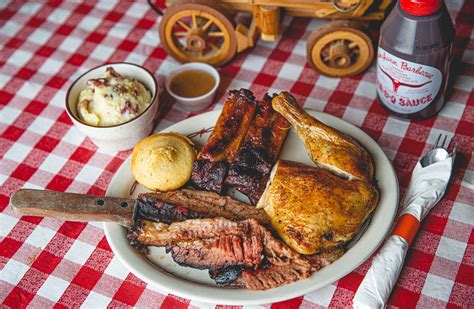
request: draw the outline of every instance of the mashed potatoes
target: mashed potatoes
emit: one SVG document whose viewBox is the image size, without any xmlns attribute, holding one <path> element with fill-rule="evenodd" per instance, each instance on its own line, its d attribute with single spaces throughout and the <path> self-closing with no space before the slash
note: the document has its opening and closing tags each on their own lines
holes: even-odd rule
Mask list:
<svg viewBox="0 0 474 309">
<path fill-rule="evenodd" d="M 132 173 L 137 182 L 149 189 L 161 191 L 168 191 L 177 189 L 184 185 L 191 177 L 192 167 L 196 156 L 196 152 L 191 141 L 186 137 L 177 133 L 161 133 L 159 134 L 154 134 L 144 139 L 135 145 L 132 156 Z"/>
<path fill-rule="evenodd" d="M 80 92 L 77 109 L 79 117 L 84 123 L 95 126 L 105 127 L 120 124 L 128 121 L 136 117 L 146 109 L 151 104 L 151 94 L 143 84 L 132 78 L 125 77 L 116 72 L 112 67 L 108 67 L 104 76 L 96 79 L 92 79 L 87 82 L 87 88 Z"/>
</svg>

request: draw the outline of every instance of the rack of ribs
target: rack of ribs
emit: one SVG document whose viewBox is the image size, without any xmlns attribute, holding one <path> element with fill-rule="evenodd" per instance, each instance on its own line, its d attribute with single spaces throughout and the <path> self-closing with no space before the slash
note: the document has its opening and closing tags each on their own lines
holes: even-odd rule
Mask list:
<svg viewBox="0 0 474 309">
<path fill-rule="evenodd" d="M 263 100 L 257 105 L 256 112 L 249 129 L 241 146 L 235 158 L 231 163 L 225 184 L 236 189 L 247 196 L 253 205 L 257 202 L 261 196 L 264 190 L 270 174 L 271 170 L 277 159 L 288 130 L 291 126 L 286 119 L 273 109 L 271 103 L 272 97 L 265 93 Z"/>
<path fill-rule="evenodd" d="M 198 156 L 194 164 L 191 179 L 191 184 L 196 188 L 219 193 L 222 191 L 224 183 L 229 167 L 230 162 L 232 162 L 236 155 L 241 143 L 247 132 L 256 109 L 256 102 L 252 92 L 246 89 L 231 90 L 228 97 L 225 102 L 221 113 L 211 135 Z"/>
</svg>

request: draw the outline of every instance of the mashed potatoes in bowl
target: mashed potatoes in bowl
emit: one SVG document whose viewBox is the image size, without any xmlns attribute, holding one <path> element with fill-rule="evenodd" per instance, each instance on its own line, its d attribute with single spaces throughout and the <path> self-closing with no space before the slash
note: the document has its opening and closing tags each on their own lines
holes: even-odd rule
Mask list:
<svg viewBox="0 0 474 309">
<path fill-rule="evenodd" d="M 98 147 L 107 151 L 118 151 L 131 149 L 138 142 L 150 134 L 154 127 L 159 105 L 159 88 L 155 75 L 144 67 L 132 63 L 120 62 L 104 64 L 93 68 L 80 75 L 69 87 L 65 98 L 65 109 L 72 122 L 80 131 L 91 139 Z"/>
<path fill-rule="evenodd" d="M 126 122 L 136 117 L 146 109 L 151 104 L 151 95 L 144 85 L 135 79 L 123 76 L 115 71 L 112 67 L 107 67 L 105 74 L 98 78 L 88 80 L 86 88 L 80 92 L 77 109 L 79 118 L 85 123 L 94 126 L 112 126 Z"/>
</svg>

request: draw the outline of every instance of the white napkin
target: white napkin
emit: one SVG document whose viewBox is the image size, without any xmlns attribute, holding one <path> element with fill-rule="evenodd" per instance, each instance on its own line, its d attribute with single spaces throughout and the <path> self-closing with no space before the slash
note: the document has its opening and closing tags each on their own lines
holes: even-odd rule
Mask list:
<svg viewBox="0 0 474 309">
<path fill-rule="evenodd" d="M 444 194 L 450 179 L 451 174 L 454 161 L 454 156 L 437 163 L 432 164 L 423 168 L 419 161 L 413 170 L 412 178 L 402 204 L 404 209 L 401 215 L 408 213 L 414 215 L 421 222 L 426 216 L 429 211 L 437 204 Z"/>
<path fill-rule="evenodd" d="M 371 266 L 357 291 L 353 300 L 353 306 L 356 308 L 380 308 L 384 307 L 397 280 L 403 265 L 408 248 L 408 242 L 400 236 L 392 235 L 387 240 L 378 254 L 374 258 Z M 410 214 L 416 217 L 420 221 L 425 218 L 427 214 L 438 202 L 444 194 L 450 178 L 454 160 L 454 157 L 450 157 L 442 161 L 424 167 L 418 162 L 413 172 L 411 181 L 402 203 L 403 209 L 401 215 L 406 214 Z"/>
</svg>

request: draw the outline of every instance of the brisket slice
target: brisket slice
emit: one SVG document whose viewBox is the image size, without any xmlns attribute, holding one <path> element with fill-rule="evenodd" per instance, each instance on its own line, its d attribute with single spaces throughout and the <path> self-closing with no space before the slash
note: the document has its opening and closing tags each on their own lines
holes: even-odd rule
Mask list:
<svg viewBox="0 0 474 309">
<path fill-rule="evenodd" d="M 316 271 L 324 267 L 329 265 L 341 257 L 344 253 L 344 249 L 342 248 L 334 248 L 330 250 L 329 251 L 316 254 L 308 255 L 305 256 L 306 258 L 311 264 L 314 270 L 315 271 Z"/>
<path fill-rule="evenodd" d="M 184 221 L 189 219 L 206 218 L 211 217 L 204 209 L 195 211 L 183 202 L 181 203 L 177 202 L 175 203 L 160 199 L 161 194 L 149 193 L 140 194 L 137 200 L 138 206 L 134 218 L 135 222 L 142 220 L 146 220 L 156 222 L 160 222 L 168 224 L 175 222 Z"/>
<path fill-rule="evenodd" d="M 254 219 L 267 228 L 272 230 L 270 219 L 264 210 L 253 207 L 245 203 L 236 200 L 228 196 L 222 196 L 217 193 L 199 190 L 181 189 L 182 190 L 172 191 L 161 193 L 148 193 L 140 195 L 139 202 L 149 203 L 144 207 L 140 206 L 139 209 L 150 209 L 149 204 L 153 205 L 152 210 L 154 209 L 157 214 L 154 218 L 145 218 L 152 221 L 157 221 L 167 223 L 182 221 L 190 219 L 209 217 L 221 217 L 235 221 L 250 219 Z"/>
<path fill-rule="evenodd" d="M 248 129 L 255 112 L 256 106 L 256 102 L 252 92 L 246 89 L 231 90 L 228 97 L 225 102 L 221 113 L 208 140 L 202 149 L 194 163 L 190 183 L 196 188 L 219 193 L 222 191 L 225 178 L 227 174 L 230 162 L 233 160 Z"/>
<path fill-rule="evenodd" d="M 276 161 L 288 131 L 291 126 L 286 119 L 273 109 L 271 103 L 272 97 L 265 93 L 263 100 L 257 105 L 256 112 L 249 129 L 235 158 L 231 163 L 228 174 L 225 180 L 225 184 L 236 189 L 247 196 L 253 205 L 259 200 L 265 188 L 271 172 L 271 170 Z"/>
<path fill-rule="evenodd" d="M 182 242 L 192 242 L 198 240 L 208 239 L 228 235 L 245 236 L 249 233 L 250 226 L 249 222 L 243 221 L 234 222 L 223 218 L 209 218 L 205 219 L 194 219 L 168 224 L 157 222 L 143 221 L 141 227 L 134 232 L 139 242 L 148 245 L 167 247 Z"/>
<path fill-rule="evenodd" d="M 250 234 L 242 236 L 232 235 L 224 235 L 209 239 L 197 240 L 190 242 L 180 242 L 171 247 L 168 247 L 168 252 L 172 254 L 173 259 L 179 264 L 183 266 L 187 266 L 200 269 L 219 269 L 225 267 L 239 265 L 251 268 L 261 263 L 263 256 L 262 252 L 263 248 L 263 244 L 257 235 Z"/>
<path fill-rule="evenodd" d="M 263 269 L 252 270 L 252 269 L 243 270 L 240 276 L 232 282 L 225 285 L 235 287 L 241 287 L 253 290 L 266 290 L 301 280 L 309 277 L 313 272 L 309 266 L 299 264 L 278 265 L 271 265 Z M 222 273 L 215 271 L 210 271 L 210 276 L 215 280 L 222 277 Z"/>
<path fill-rule="evenodd" d="M 286 264 L 282 263 L 277 265 L 269 264 L 258 269 L 245 269 L 239 266 L 233 266 L 209 271 L 210 276 L 217 284 L 226 286 L 239 287 L 255 290 L 264 290 L 276 287 L 303 279 L 308 277 L 314 272 L 330 264 L 344 254 L 342 249 L 338 249 L 330 252 L 303 256 L 312 264 L 309 269 L 306 264 L 302 264 L 295 262 Z"/>
</svg>

